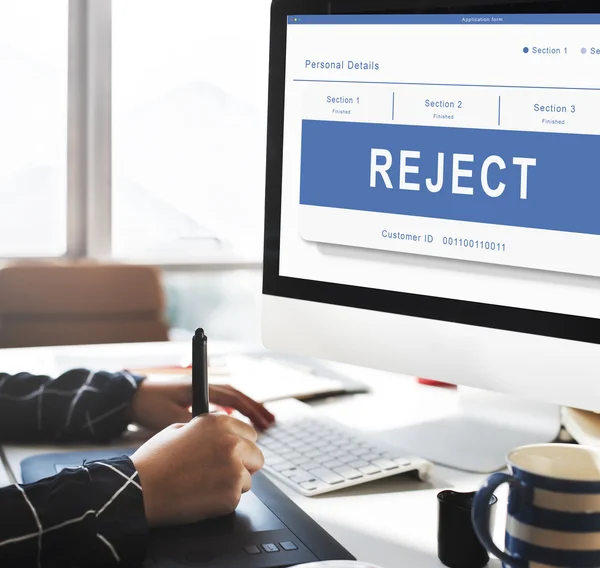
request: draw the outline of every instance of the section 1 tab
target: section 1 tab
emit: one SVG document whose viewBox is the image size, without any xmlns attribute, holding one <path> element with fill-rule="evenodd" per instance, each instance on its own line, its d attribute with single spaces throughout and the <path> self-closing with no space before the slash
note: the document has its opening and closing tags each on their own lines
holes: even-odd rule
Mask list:
<svg viewBox="0 0 600 568">
<path fill-rule="evenodd" d="M 367 84 L 360 84 L 332 82 L 333 83 L 305 83 L 303 99 L 303 118 L 322 120 L 362 122 L 389 122 L 391 117 L 393 89 L 390 85 Z"/>
</svg>

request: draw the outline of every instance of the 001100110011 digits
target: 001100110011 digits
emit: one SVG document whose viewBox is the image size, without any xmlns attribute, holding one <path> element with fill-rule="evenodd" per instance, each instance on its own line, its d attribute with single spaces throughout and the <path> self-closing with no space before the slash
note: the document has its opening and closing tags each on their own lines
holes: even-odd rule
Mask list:
<svg viewBox="0 0 600 568">
<path fill-rule="evenodd" d="M 482 250 L 506 252 L 506 244 L 502 242 L 490 241 L 485 241 L 474 239 L 450 237 L 444 236 L 442 240 L 443 245 L 448 246 L 467 248 Z"/>
</svg>

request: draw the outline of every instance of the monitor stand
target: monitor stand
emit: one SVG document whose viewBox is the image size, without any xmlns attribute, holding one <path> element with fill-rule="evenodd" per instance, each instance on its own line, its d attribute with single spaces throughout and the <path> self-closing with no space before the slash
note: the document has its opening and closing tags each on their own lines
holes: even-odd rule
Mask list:
<svg viewBox="0 0 600 568">
<path fill-rule="evenodd" d="M 412 455 L 425 458 L 437 464 L 475 473 L 489 473 L 506 468 L 506 456 L 511 449 L 524 445 L 553 442 L 557 440 L 560 432 L 560 406 L 537 402 L 475 389 L 459 387 L 460 401 L 458 413 L 438 420 L 379 433 L 384 439 Z"/>
</svg>

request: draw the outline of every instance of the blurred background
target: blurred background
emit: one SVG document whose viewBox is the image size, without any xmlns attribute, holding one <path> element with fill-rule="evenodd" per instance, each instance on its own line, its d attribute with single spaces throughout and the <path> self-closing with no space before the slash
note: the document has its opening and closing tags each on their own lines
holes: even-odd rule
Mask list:
<svg viewBox="0 0 600 568">
<path fill-rule="evenodd" d="M 12 324 L 36 320 L 87 323 L 85 318 L 115 318 L 109 302 L 114 295 L 136 297 L 135 289 L 122 292 L 133 277 L 88 271 L 94 268 L 155 266 L 162 297 L 149 305 L 130 306 L 121 296 L 119 308 L 128 318 L 135 312 L 159 309 L 172 338 L 204 325 L 215 338 L 258 342 L 262 247 L 268 60 L 269 0 L 231 0 L 226 3 L 203 0 L 9 0 L 2 2 L 0 24 L 0 156 L 0 335 Z M 110 341 L 109 337 L 71 337 L 66 331 L 59 342 Z M 17 346 L 34 340 L 17 335 L 3 344 Z M 7 277 L 8 272 L 35 265 L 36 270 Z M 63 291 L 61 298 L 44 293 L 53 287 Z M 61 284 L 68 274 L 69 287 Z M 119 339 L 136 340 L 135 334 Z"/>
</svg>

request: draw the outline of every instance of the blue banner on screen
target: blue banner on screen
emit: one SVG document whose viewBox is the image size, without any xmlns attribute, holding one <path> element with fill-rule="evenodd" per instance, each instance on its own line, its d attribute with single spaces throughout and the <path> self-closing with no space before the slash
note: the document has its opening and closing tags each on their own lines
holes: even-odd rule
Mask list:
<svg viewBox="0 0 600 568">
<path fill-rule="evenodd" d="M 600 235 L 600 136 L 546 133 L 304 120 L 302 134 L 301 179 L 300 203 L 307 205 L 520 227 Z"/>
</svg>

